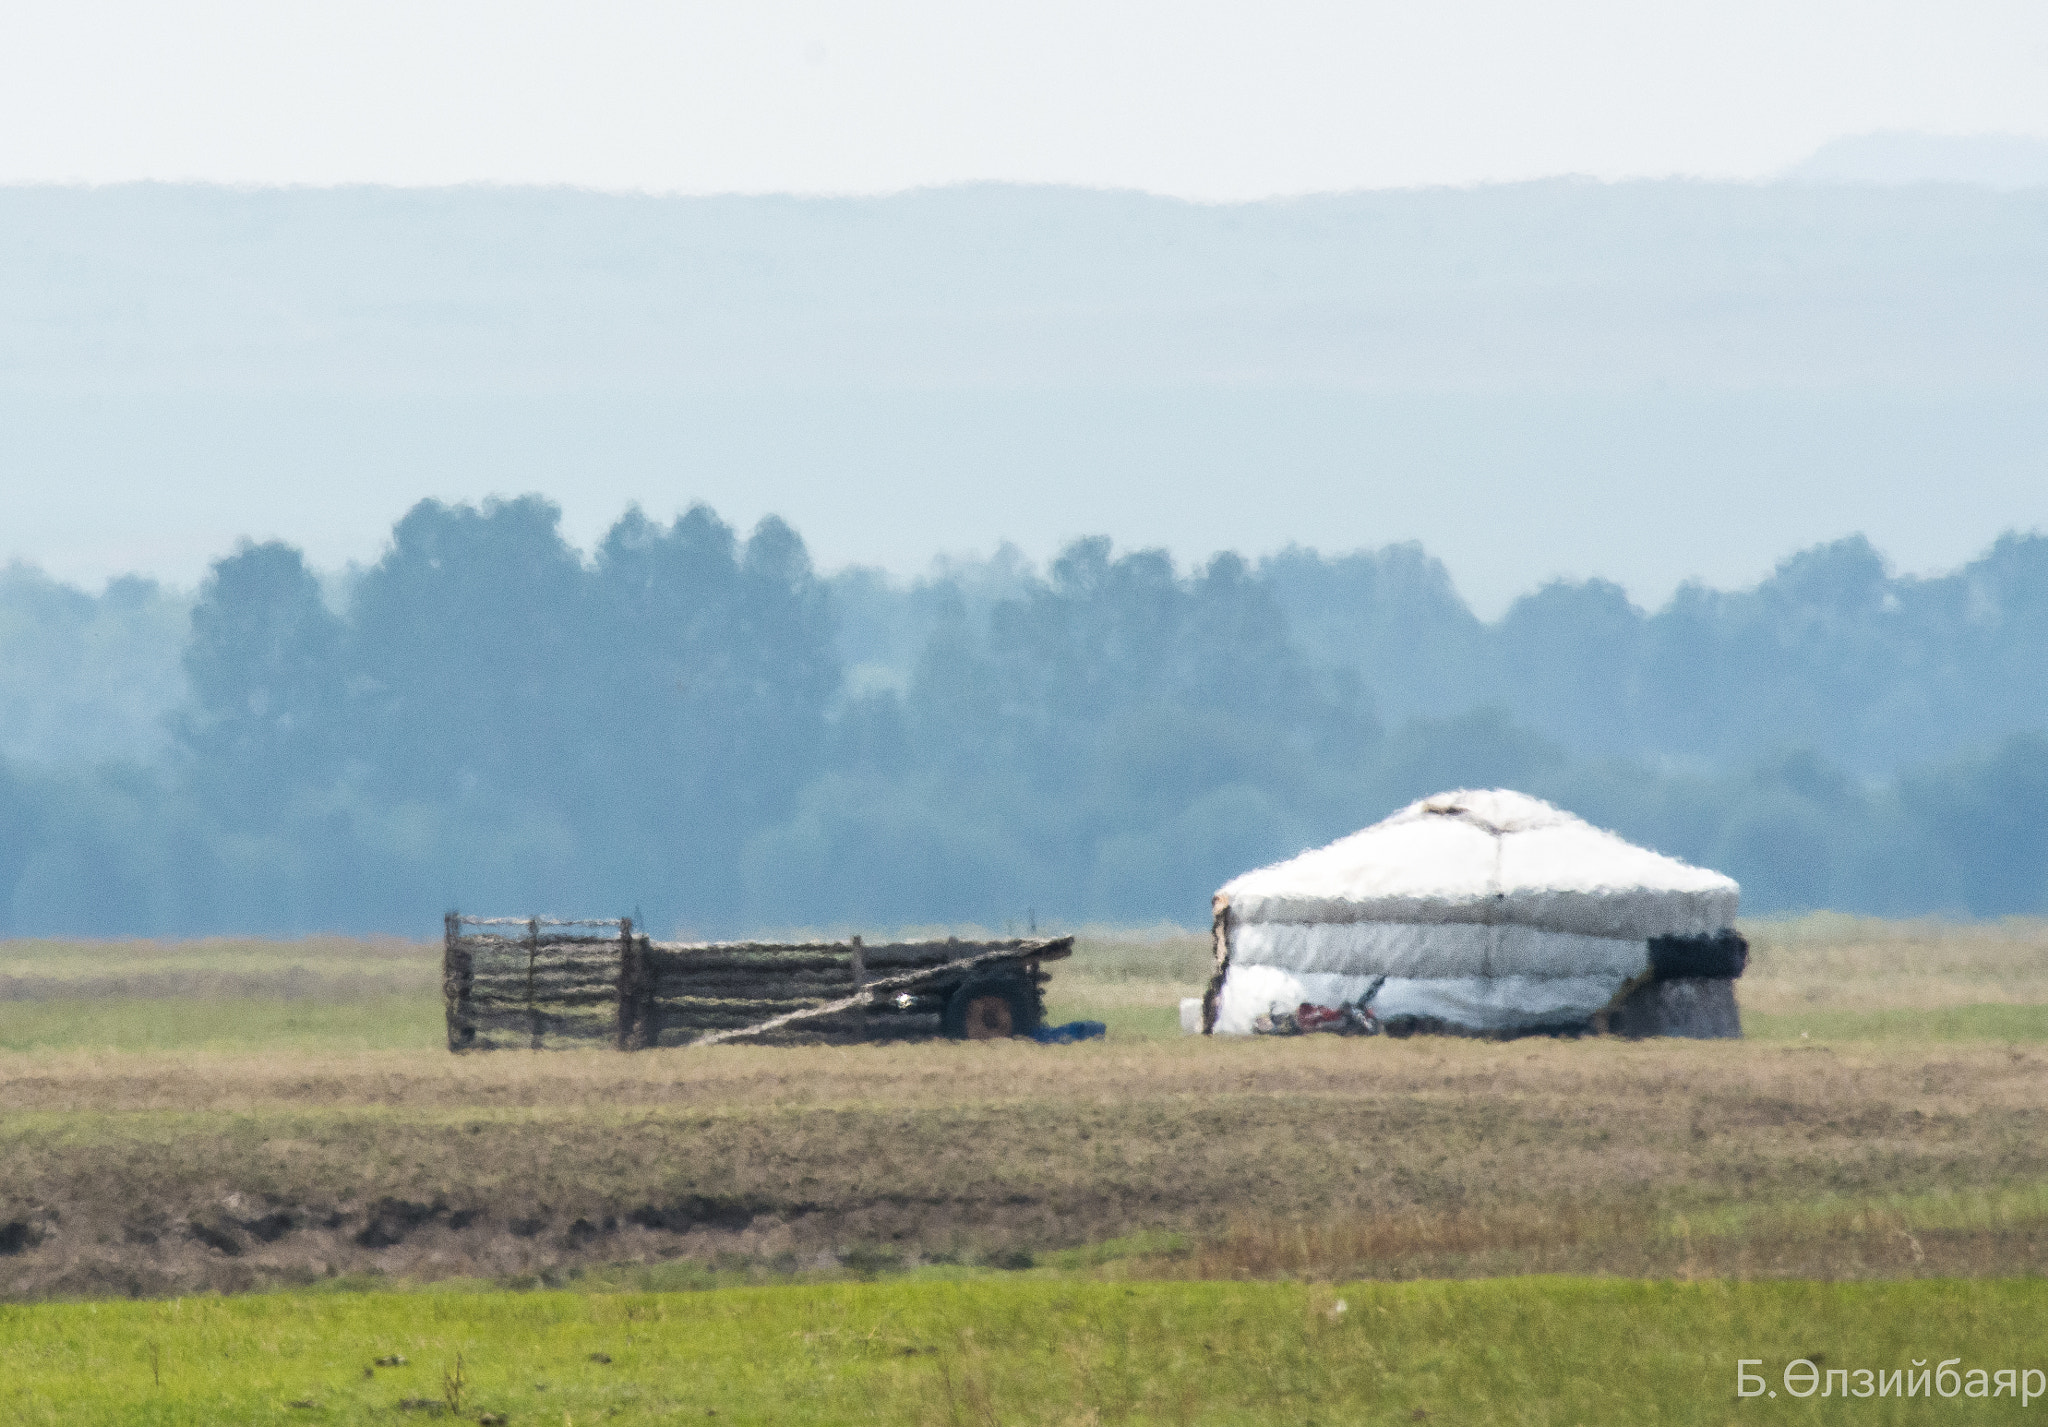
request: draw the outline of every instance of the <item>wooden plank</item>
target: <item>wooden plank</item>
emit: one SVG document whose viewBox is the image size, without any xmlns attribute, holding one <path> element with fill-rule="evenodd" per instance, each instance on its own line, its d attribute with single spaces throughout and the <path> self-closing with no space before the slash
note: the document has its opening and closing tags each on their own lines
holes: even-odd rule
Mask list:
<svg viewBox="0 0 2048 1427">
<path fill-rule="evenodd" d="M 685 967 L 748 970 L 798 970 L 843 969 L 850 975 L 854 965 L 852 944 L 825 955 L 810 945 L 778 947 L 768 944 L 710 944 L 696 948 L 655 947 L 649 960 L 658 975 L 670 974 Z M 993 942 L 951 942 L 905 943 L 861 947 L 862 967 L 868 972 L 926 967 L 997 952 L 1009 952 L 1020 960 L 1056 960 L 1071 955 L 1073 938 L 1015 939 Z"/>
<path fill-rule="evenodd" d="M 521 1004 L 580 1006 L 602 1005 L 615 1007 L 617 999 L 615 987 L 594 987 L 553 989 L 545 987 L 528 988 L 521 986 L 490 987 L 479 985 L 472 989 L 470 1000 L 472 1004 L 516 1005 Z"/>
<path fill-rule="evenodd" d="M 717 952 L 700 953 L 658 952 L 651 955 L 650 963 L 656 975 L 689 974 L 713 971 L 733 971 L 750 974 L 831 972 L 851 976 L 851 959 L 847 955 L 829 956 L 807 952 L 778 956 Z"/>
<path fill-rule="evenodd" d="M 934 965 L 967 957 L 1007 951 L 1020 960 L 1057 960 L 1071 955 L 1073 938 L 1013 939 L 990 942 L 901 943 L 867 948 L 865 958 L 868 968 L 875 970 Z"/>
<path fill-rule="evenodd" d="M 829 972 L 786 975 L 725 970 L 694 975 L 670 973 L 654 978 L 649 982 L 663 994 L 692 994 L 699 988 L 714 988 L 717 993 L 750 994 L 755 987 L 772 993 L 781 988 L 791 988 L 807 993 L 849 994 L 852 989 L 851 978 L 841 973 Z"/>
<path fill-rule="evenodd" d="M 472 959 L 479 965 L 516 965 L 523 969 L 531 962 L 537 968 L 552 968 L 587 969 L 591 971 L 614 971 L 619 963 L 616 947 L 594 951 L 565 951 L 540 948 L 537 956 L 529 946 L 501 946 L 472 949 Z"/>
<path fill-rule="evenodd" d="M 855 983 L 849 967 L 799 969 L 748 967 L 708 967 L 664 970 L 656 978 L 658 984 L 810 985 L 838 987 L 850 991 Z"/>
<path fill-rule="evenodd" d="M 510 958 L 473 961 L 474 974 L 526 979 L 529 975 L 538 980 L 616 984 L 618 966 L 617 961 L 602 963 L 552 964 L 542 960 L 529 967 L 522 961 L 514 963 Z"/>
<path fill-rule="evenodd" d="M 544 965 L 528 966 L 524 961 L 514 962 L 508 959 L 494 959 L 489 961 L 479 960 L 473 963 L 473 975 L 480 980 L 526 983 L 530 980 L 537 984 L 543 981 L 560 981 L 566 983 L 581 981 L 601 982 L 611 979 L 606 971 L 593 969 L 551 968 Z"/>
<path fill-rule="evenodd" d="M 568 935 L 543 931 L 538 934 L 537 943 L 544 950 L 551 948 L 605 948 L 616 949 L 618 942 L 617 936 L 585 935 Z M 523 949 L 535 944 L 536 938 L 531 935 L 514 937 L 491 935 L 466 935 L 459 939 L 469 944 L 483 947 L 498 946 L 515 946 Z"/>
<path fill-rule="evenodd" d="M 532 1006 L 544 1010 L 552 1008 L 603 1008 L 616 1019 L 617 992 L 615 988 L 605 987 L 588 990 L 558 993 L 542 992 L 529 997 L 523 993 L 511 994 L 492 994 L 480 990 L 471 997 L 471 1005 L 504 1008 L 518 1006 Z"/>
<path fill-rule="evenodd" d="M 723 1027 L 752 1024 L 791 1012 L 816 1010 L 818 1005 L 790 1006 L 763 1005 L 756 1003 L 715 1003 L 683 1007 L 664 1005 L 659 1008 L 662 1023 L 680 1025 L 717 1024 Z"/>
<path fill-rule="evenodd" d="M 788 943 L 753 941 L 731 942 L 649 942 L 650 949 L 658 953 L 697 954 L 708 952 L 721 952 L 737 954 L 790 953 L 827 953 L 846 954 L 848 943 L 833 941 L 823 941 Z"/>
<path fill-rule="evenodd" d="M 544 1023 L 596 1023 L 606 1020 L 609 1007 L 538 1004 L 523 1002 L 480 1001 L 472 1003 L 470 1019 L 479 1024 L 525 1018 L 529 1023 L 537 1017 Z"/>
<path fill-rule="evenodd" d="M 775 987 L 764 994 L 753 994 L 741 992 L 722 992 L 705 988 L 694 988 L 687 994 L 662 994 L 654 997 L 658 1004 L 665 1006 L 763 1004 L 807 1005 L 843 998 L 847 993 L 843 987 L 834 992 Z"/>
<path fill-rule="evenodd" d="M 601 1016 L 559 1014 L 530 1008 L 479 1007 L 471 1018 L 471 1023 L 480 1031 L 487 1029 L 531 1032 L 537 1023 L 542 1033 L 605 1036 L 611 1033 L 609 1018 Z"/>
<path fill-rule="evenodd" d="M 481 949 L 507 948 L 516 949 L 523 954 L 530 948 L 537 944 L 543 953 L 572 952 L 577 950 L 616 949 L 618 939 L 609 937 L 567 937 L 553 936 L 543 933 L 538 938 L 528 937 L 469 936 L 460 938 L 463 943 Z"/>
<path fill-rule="evenodd" d="M 744 1036 L 760 1035 L 806 1019 L 828 1015 L 867 1003 L 875 993 L 914 985 L 942 975 L 967 972 L 988 965 L 1006 964 L 1015 958 L 1014 946 L 1006 945 L 1000 948 L 961 958 L 926 971 L 914 971 L 872 981 L 865 990 L 850 997 L 812 1009 L 787 1012 L 754 1025 L 716 1033 L 701 1038 L 693 1044 L 707 1046 Z"/>
<path fill-rule="evenodd" d="M 451 914 L 458 923 L 465 926 L 503 926 L 523 928 L 534 927 L 618 927 L 619 919 L 570 918 L 564 919 L 531 916 L 525 917 L 480 917 L 457 914 Z"/>
<path fill-rule="evenodd" d="M 476 998 L 471 1004 L 473 1015 L 538 1015 L 551 1018 L 602 1019 L 610 1012 L 609 1002 L 572 1003 L 532 1002 L 522 999 Z"/>
</svg>

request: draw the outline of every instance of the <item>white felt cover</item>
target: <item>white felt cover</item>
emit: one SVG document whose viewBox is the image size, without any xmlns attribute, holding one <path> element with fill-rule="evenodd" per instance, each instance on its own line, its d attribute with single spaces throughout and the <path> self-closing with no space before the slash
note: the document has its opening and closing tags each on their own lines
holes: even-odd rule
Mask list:
<svg viewBox="0 0 2048 1427">
<path fill-rule="evenodd" d="M 1428 1016 L 1475 1031 L 1508 1031 L 1568 1025 L 1585 1020 L 1608 1006 L 1628 978 L 1612 974 L 1570 977 L 1389 978 L 1370 1004 L 1382 1019 L 1399 1015 Z M 1251 1035 L 1254 1018 L 1271 1010 L 1292 1011 L 1303 1002 L 1329 1007 L 1358 998 L 1370 988 L 1375 977 L 1317 973 L 1299 973 L 1268 966 L 1231 966 L 1219 998 L 1215 1034 Z"/>
<path fill-rule="evenodd" d="M 1740 896 L 1736 883 L 1726 876 L 1641 848 L 1530 796 L 1507 790 L 1451 792 L 1419 801 L 1370 827 L 1317 850 L 1242 875 L 1221 888 L 1234 925 L 1378 922 L 1516 924 L 1600 938 L 1639 939 L 1668 934 L 1707 934 L 1732 925 Z"/>
<path fill-rule="evenodd" d="M 1509 790 L 1463 791 L 1423 799 L 1356 835 L 1231 880 L 1216 896 L 1227 927 L 1229 964 L 1219 997 L 1216 1032 L 1246 1034 L 1260 1013 L 1355 1000 L 1379 976 L 1388 977 L 1372 1004 L 1380 1016 L 1429 1016 L 1475 1030 L 1512 1030 L 1566 1024 L 1600 1012 L 1629 981 L 1647 970 L 1649 937 L 1710 934 L 1733 925 L 1740 893 L 1734 880 L 1634 845 L 1537 799 Z"/>
<path fill-rule="evenodd" d="M 1257 964 L 1297 971 L 1426 978 L 1508 976 L 1636 975 L 1648 967 L 1647 940 L 1598 937 L 1513 924 L 1372 922 L 1334 923 L 1262 923 L 1231 926 L 1232 964 Z"/>
</svg>

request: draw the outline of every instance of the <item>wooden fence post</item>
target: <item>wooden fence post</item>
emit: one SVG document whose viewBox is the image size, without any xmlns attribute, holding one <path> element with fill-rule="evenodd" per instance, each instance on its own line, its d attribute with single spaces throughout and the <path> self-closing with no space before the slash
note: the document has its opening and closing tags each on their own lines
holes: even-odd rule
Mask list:
<svg viewBox="0 0 2048 1427">
<path fill-rule="evenodd" d="M 539 921 L 536 917 L 529 920 L 529 960 L 526 985 L 526 997 L 531 1029 L 531 1048 L 537 1051 L 543 1048 L 543 1025 L 538 1003 L 536 979 L 539 944 Z"/>
<path fill-rule="evenodd" d="M 472 969 L 467 949 L 460 946 L 460 912 L 450 911 L 444 917 L 444 961 L 443 972 L 444 1014 L 448 1044 L 451 1052 L 467 1048 L 463 1031 L 468 1028 L 468 1008 Z"/>
<path fill-rule="evenodd" d="M 632 919 L 624 917 L 621 921 L 620 952 L 617 998 L 617 1048 L 622 1051 L 635 1049 L 635 1035 L 639 1025 L 641 1005 L 639 956 Z"/>
<path fill-rule="evenodd" d="M 853 987 L 856 994 L 863 993 L 866 987 L 867 979 L 863 942 L 860 934 L 854 934 L 851 939 L 850 959 Z M 861 1020 L 865 1023 L 870 1008 L 864 997 L 857 1009 Z"/>
</svg>

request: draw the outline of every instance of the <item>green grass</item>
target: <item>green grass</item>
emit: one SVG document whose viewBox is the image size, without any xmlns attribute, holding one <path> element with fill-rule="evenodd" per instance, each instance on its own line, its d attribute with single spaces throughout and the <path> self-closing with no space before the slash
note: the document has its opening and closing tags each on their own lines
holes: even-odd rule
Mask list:
<svg viewBox="0 0 2048 1427">
<path fill-rule="evenodd" d="M 1743 1013 L 1743 1028 L 1749 1038 L 1762 1041 L 1790 1041 L 1939 1042 L 1992 1042 L 2015 1043 L 2048 1041 L 2048 1004 L 1978 1004 L 1917 1009 L 1865 1010 L 1818 1010 L 1807 1012 Z"/>
<path fill-rule="evenodd" d="M 2013 1416 L 2012 1400 L 1733 1400 L 1735 1361 L 1824 1355 L 1826 1367 L 1889 1369 L 1961 1355 L 1965 1367 L 2048 1367 L 2040 1330 L 2048 1265 L 2040 1078 L 2048 1005 L 1967 1004 L 2039 984 L 2038 936 L 1858 927 L 1855 945 L 1762 949 L 1744 1046 L 1435 1042 L 1187 1044 L 1175 1005 L 1207 977 L 1205 937 L 1088 938 L 1048 987 L 1050 1018 L 1107 1021 L 1111 1043 L 1063 1050 L 950 1046 L 462 1059 L 444 1055 L 434 948 L 334 943 L 10 944 L 0 962 L 0 1050 L 32 1053 L 0 1071 L 0 1208 L 45 1236 L 0 1263 L 0 1295 L 149 1294 L 318 1279 L 316 1288 L 249 1296 L 0 1305 L 0 1424 L 386 1423 L 430 1420 L 459 1361 L 464 1422 L 499 1413 L 512 1423 L 1254 1423 L 1892 1421 Z M 734 1196 L 762 1210 L 755 1228 L 565 1246 L 571 1224 L 692 1196 Z M 299 1216 L 285 1238 L 224 1255 L 185 1237 L 180 1224 L 222 1214 L 229 1193 Z M 479 1208 L 469 1230 L 429 1226 L 395 1250 L 358 1246 L 368 1206 L 383 1196 Z M 1628 1274 L 1630 1278 L 1473 1277 L 1534 1272 Z M 1330 1285 L 1356 1275 L 1436 1281 Z"/>
<path fill-rule="evenodd" d="M 2048 1004 L 1980 1004 L 1919 1009 L 1861 1010 L 1818 1010 L 1807 1012 L 1742 1012 L 1743 1028 L 1747 1038 L 1763 1042 L 1824 1041 L 1927 1043 L 2048 1043 Z M 1114 1038 L 1156 1040 L 1181 1036 L 1178 1006 L 1090 1005 L 1085 985 L 1066 992 L 1064 999 L 1048 998 L 1048 1020 L 1055 1022 L 1083 1018 L 1103 1020 Z"/>
<path fill-rule="evenodd" d="M 339 1001 L 253 997 L 154 999 L 90 999 L 0 1002 L 0 1051 L 108 1050 L 141 1051 L 204 1050 L 239 1051 L 276 1049 L 338 1051 L 428 1048 L 446 1044 L 443 1011 L 438 995 L 394 994 Z"/>
<path fill-rule="evenodd" d="M 163 967 L 191 970 L 258 970 L 333 963 L 354 967 L 370 964 L 437 966 L 440 952 L 438 934 L 432 942 L 408 942 L 390 938 L 316 935 L 296 938 L 203 938 L 161 942 L 142 939 L 75 940 L 47 938 L 13 938 L 0 940 L 0 974 L 61 976 L 88 979 L 115 973 Z"/>
<path fill-rule="evenodd" d="M 1047 1002 L 1047 1024 L 1054 1025 L 1085 1019 L 1103 1022 L 1111 1038 L 1122 1040 L 1158 1040 L 1181 1036 L 1177 1004 L 1163 1007 L 1142 1005 L 1090 1004 L 1084 989 L 1064 996 L 1049 995 Z"/>
<path fill-rule="evenodd" d="M 1685 1234 L 1736 1238 L 1757 1233 L 1818 1236 L 1834 1230 L 1872 1222 L 1908 1233 L 1966 1232 L 1996 1227 L 2037 1229 L 2048 1224 L 2048 1183 L 2021 1183 L 1985 1190 L 1859 1196 L 1822 1195 L 1803 1200 L 1733 1203 L 1664 1217 L 1657 1231 L 1667 1238 Z"/>
<path fill-rule="evenodd" d="M 442 1403 L 460 1361 L 462 1420 L 498 1413 L 511 1423 L 1113 1423 L 1348 1424 L 1390 1422 L 1721 1423 L 1742 1418 L 1871 1422 L 2008 1420 L 2019 1406 L 2011 1399 L 1795 1401 L 1783 1390 L 1783 1367 L 1801 1355 L 1835 1368 L 1885 1370 L 1960 1356 L 1962 1369 L 2042 1366 L 2039 1329 L 2048 1283 L 1687 1283 L 1557 1279 L 1328 1287 L 1281 1283 L 1108 1283 L 988 1278 L 657 1294 L 287 1294 L 169 1301 L 0 1307 L 0 1411 L 19 1424 L 369 1423 L 427 1419 L 400 1402 Z M 1736 1359 L 1761 1358 L 1778 1397 L 1735 1402 Z"/>
</svg>

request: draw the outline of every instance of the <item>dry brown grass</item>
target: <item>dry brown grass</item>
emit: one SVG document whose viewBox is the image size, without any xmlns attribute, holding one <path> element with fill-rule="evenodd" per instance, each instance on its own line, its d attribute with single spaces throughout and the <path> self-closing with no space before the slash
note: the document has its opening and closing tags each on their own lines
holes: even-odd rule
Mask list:
<svg viewBox="0 0 2048 1427">
<path fill-rule="evenodd" d="M 1789 920 L 1748 923 L 1743 927 L 1752 944 L 1752 963 L 1738 990 L 1743 1008 L 1768 1013 L 1820 1009 L 1870 1011 L 1907 1010 L 1980 1004 L 2048 1004 L 2048 919 L 2015 918 L 1993 923 L 1963 924 L 1934 921 L 1888 921 L 1824 913 Z"/>
<path fill-rule="evenodd" d="M 2048 1005 L 2048 918 L 2011 918 L 1985 924 L 1930 920 L 1893 921 L 1820 912 L 1791 919 L 1768 919 L 1743 923 L 1752 946 L 1751 964 L 1737 991 L 1743 1009 L 1769 1015 L 1818 1010 L 1887 1012 L 1983 1005 Z M 1101 931 L 1081 936 L 1075 957 L 1054 989 L 1064 1004 L 1110 1008 L 1173 1005 L 1179 997 L 1200 994 L 1210 972 L 1208 933 L 1163 928 L 1142 936 Z"/>
<path fill-rule="evenodd" d="M 2048 1003 L 2048 919 L 2018 918 L 1982 924 L 1882 920 L 1823 913 L 1792 919 L 1744 923 L 1753 948 L 1752 966 L 1740 989 L 1745 1006 L 1765 1013 L 1824 1007 L 1872 1010 L 1987 1003 Z M 344 985 L 356 977 L 428 991 L 438 986 L 438 944 L 379 938 L 308 937 L 296 940 L 210 939 L 183 942 L 22 940 L 0 941 L 0 1001 L 14 988 L 33 986 L 41 996 L 69 986 L 79 995 L 158 994 L 152 989 L 188 977 L 193 988 L 234 995 L 241 977 Z M 1087 929 L 1078 934 L 1076 955 L 1058 969 L 1057 987 L 1078 1003 L 1166 1006 L 1175 996 L 1198 993 L 1210 970 L 1207 932 L 1162 926 L 1145 932 Z"/>
<path fill-rule="evenodd" d="M 368 1271 L 399 1275 L 543 1275 L 600 1263 L 719 1260 L 785 1271 L 830 1264 L 996 1259 L 1149 1234 L 1151 1245 L 1106 1272 L 1400 1276 L 1538 1271 L 1829 1276 L 2042 1271 L 2048 1254 L 2048 1047 L 1901 1040 L 1826 1044 L 1132 1039 L 1056 1048 L 1026 1044 L 449 1055 L 443 1050 L 0 1054 L 0 1294 L 187 1291 Z M 2040 923 L 1956 928 L 1818 919 L 1759 926 L 1745 1005 L 1882 1009 L 2047 995 Z M 1053 989 L 1075 1009 L 1165 1008 L 1199 983 L 1208 952 L 1201 937 L 1087 942 Z M 303 945 L 199 953 L 135 949 L 132 962 L 173 954 L 225 971 L 309 964 Z M 423 952 L 399 945 L 382 958 L 409 975 Z M 1158 1253 L 1158 1234 L 1185 1236 L 1184 1252 Z M 334 951 L 327 968 L 381 964 Z"/>
<path fill-rule="evenodd" d="M 1309 1222 L 1243 1221 L 1182 1251 L 1136 1255 L 1120 1267 L 1125 1275 L 1207 1279 L 1304 1278 L 1325 1280 L 1487 1277 L 1537 1273 L 1679 1279 L 1998 1278 L 2048 1269 L 2048 1194 L 2023 1191 L 1856 1198 L 1812 1204 L 1747 1206 L 1744 1213 L 1664 1211 L 1646 1204 L 1578 1203 L 1378 1214 Z"/>
<path fill-rule="evenodd" d="M 0 1001 L 279 997 L 284 999 L 345 1000 L 404 993 L 439 993 L 440 946 L 396 939 L 317 936 L 285 941 L 226 938 L 168 941 L 137 939 L 89 942 L 47 939 L 0 940 Z"/>
<path fill-rule="evenodd" d="M 1543 1039 L 1496 1043 L 1441 1039 L 1242 1039 L 1179 1037 L 1157 1042 L 1113 1041 L 1045 1048 L 1026 1043 L 771 1048 L 733 1044 L 709 1050 L 513 1052 L 452 1056 L 443 1051 L 343 1054 L 69 1052 L 0 1056 L 0 1115 L 31 1113 L 335 1111 L 358 1108 L 430 1111 L 525 1109 L 574 1112 L 685 1107 L 726 1112 L 857 1108 L 876 1105 L 996 1106 L 1044 1100 L 1109 1106 L 1136 1100 L 1208 1101 L 1231 1095 L 1277 1100 L 1332 1098 L 1371 1106 L 1377 1097 L 1448 1097 L 1480 1103 L 1538 1096 L 1600 1104 L 1616 1097 L 1635 1106 L 1739 1092 L 1785 1102 L 1833 1096 L 1960 1113 L 2003 1105 L 2006 1088 L 2027 1085 L 2048 1062 L 2048 1050 L 1991 1047 L 1775 1046 L 1746 1043 Z"/>
<path fill-rule="evenodd" d="M 2048 1183 L 2048 1055 L 2000 1050 L 1799 1049 L 1732 1043 L 1338 1041 L 1174 1042 L 1047 1048 L 1025 1044 L 498 1055 L 17 1057 L 0 1064 L 0 1221 L 29 1224 L 43 1241 L 0 1263 L 0 1290 L 21 1294 L 246 1284 L 357 1269 L 426 1276 L 540 1273 L 588 1263 L 740 1254 L 753 1263 L 816 1264 L 867 1244 L 907 1262 L 1045 1250 L 1163 1229 L 1216 1245 L 1202 1271 L 1269 1272 L 1287 1261 L 1247 1249 L 1278 1224 L 1365 1235 L 1350 1250 L 1303 1259 L 1388 1274 L 1683 1262 L 1644 1226 L 1731 1209 L 1994 1195 Z M 2042 1267 L 2037 1212 L 1963 1235 L 2012 1271 Z M 1747 1250 L 1699 1263 L 1765 1273 L 1776 1260 Z"/>
</svg>

